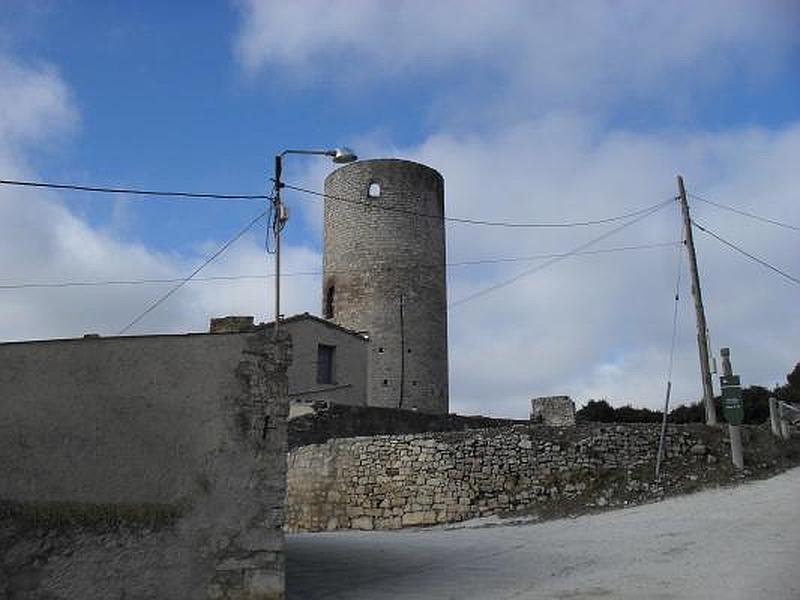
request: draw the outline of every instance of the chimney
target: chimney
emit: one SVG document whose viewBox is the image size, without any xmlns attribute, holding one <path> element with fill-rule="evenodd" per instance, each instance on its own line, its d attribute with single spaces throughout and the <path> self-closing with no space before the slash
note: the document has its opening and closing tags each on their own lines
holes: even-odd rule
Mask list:
<svg viewBox="0 0 800 600">
<path fill-rule="evenodd" d="M 253 331 L 254 327 L 254 316 L 224 316 L 226 317 L 215 318 L 211 318 L 209 331 L 211 334 L 226 333 L 241 333 Z"/>
</svg>

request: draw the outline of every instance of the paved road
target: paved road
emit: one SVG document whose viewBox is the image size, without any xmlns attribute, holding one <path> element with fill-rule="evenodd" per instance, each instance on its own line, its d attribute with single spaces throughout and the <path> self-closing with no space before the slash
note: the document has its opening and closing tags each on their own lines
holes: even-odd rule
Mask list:
<svg viewBox="0 0 800 600">
<path fill-rule="evenodd" d="M 653 599 L 800 600 L 800 467 L 769 480 L 672 499 L 660 503 L 594 515 L 535 524 L 455 529 L 436 528 L 393 532 L 342 532 L 290 535 L 287 540 L 287 582 L 290 600 L 477 599 Z"/>
</svg>

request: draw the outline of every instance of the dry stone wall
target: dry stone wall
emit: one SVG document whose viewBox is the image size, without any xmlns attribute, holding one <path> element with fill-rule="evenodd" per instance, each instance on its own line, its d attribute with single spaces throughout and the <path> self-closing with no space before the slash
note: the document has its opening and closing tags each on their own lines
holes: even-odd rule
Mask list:
<svg viewBox="0 0 800 600">
<path fill-rule="evenodd" d="M 645 425 L 605 426 L 584 423 L 575 428 L 518 425 L 488 430 L 329 440 L 323 444 L 300 447 L 289 453 L 287 526 L 290 531 L 314 531 L 344 528 L 363 529 L 393 529 L 409 526 L 454 522 L 477 517 L 575 504 L 603 506 L 608 503 L 623 502 L 620 498 L 653 498 L 664 494 L 664 485 L 652 482 L 659 426 Z M 711 450 L 706 439 L 711 434 L 704 427 L 674 426 L 668 432 L 664 468 L 667 473 L 677 464 L 694 466 L 699 473 L 713 465 L 723 448 L 716 439 Z"/>
</svg>

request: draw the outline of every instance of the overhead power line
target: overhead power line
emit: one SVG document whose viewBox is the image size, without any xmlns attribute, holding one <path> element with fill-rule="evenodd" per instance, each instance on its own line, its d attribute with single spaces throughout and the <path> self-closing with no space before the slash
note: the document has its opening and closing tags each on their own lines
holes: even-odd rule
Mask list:
<svg viewBox="0 0 800 600">
<path fill-rule="evenodd" d="M 502 221 L 493 221 L 440 215 L 420 212 L 395 206 L 388 206 L 377 203 L 353 199 L 329 194 L 289 184 L 284 184 L 285 188 L 311 195 L 342 202 L 392 212 L 397 212 L 415 216 L 464 224 L 494 227 L 515 228 L 566 228 L 607 224 L 636 216 L 645 213 L 662 204 L 659 203 L 625 214 L 595 220 L 555 223 L 533 223 Z"/>
<path fill-rule="evenodd" d="M 683 242 L 663 242 L 659 243 L 625 246 L 574 253 L 558 253 L 542 254 L 519 257 L 509 257 L 469 260 L 446 263 L 446 267 L 454 267 L 521 262 L 527 262 L 565 256 L 584 256 L 638 250 L 679 246 Z M 143 278 L 141 279 L 128 279 L 85 281 L 39 282 L 7 284 L 0 284 L 0 290 L 37 289 L 52 289 L 80 287 L 121 286 L 157 284 L 166 284 L 182 282 L 184 278 Z M 191 278 L 193 283 L 204 282 L 248 280 L 262 280 L 274 277 L 274 273 L 260 275 L 252 274 L 211 276 Z M 318 276 L 323 274 L 322 270 L 282 273 L 281 277 L 308 276 Z M 358 269 L 341 269 L 329 272 L 336 273 L 351 272 Z"/>
<path fill-rule="evenodd" d="M 592 220 L 557 223 L 547 223 L 500 221 L 495 221 L 431 214 L 395 206 L 388 206 L 336 196 L 285 183 L 282 187 L 307 194 L 343 202 L 370 207 L 385 211 L 464 224 L 494 227 L 515 228 L 565 228 L 602 225 L 641 215 L 654 208 L 657 204 L 624 214 Z M 273 197 L 267 194 L 231 194 L 156 190 L 103 186 L 90 186 L 32 181 L 0 179 L 0 185 L 4 185 L 111 194 L 188 199 L 221 200 L 267 200 Z"/>
<path fill-rule="evenodd" d="M 775 220 L 752 213 L 730 206 L 713 201 L 696 194 L 691 193 L 687 194 L 692 198 L 724 210 L 748 217 L 759 221 L 795 231 L 800 231 L 800 226 L 795 225 Z"/>
<path fill-rule="evenodd" d="M 189 199 L 232 200 L 263 200 L 271 198 L 264 194 L 252 194 L 248 195 L 242 194 L 198 193 L 192 192 L 147 190 L 116 187 L 104 187 L 29 181 L 0 179 L 0 185 L 66 190 L 96 193 L 118 194 L 163 197 L 173 197 Z"/>
<path fill-rule="evenodd" d="M 755 262 L 769 269 L 796 284 L 800 285 L 800 279 L 789 274 L 764 260 L 757 257 L 749 253 L 737 245 L 725 239 L 696 222 L 697 221 L 692 220 L 692 225 L 696 227 L 696 228 L 719 241 L 728 247 L 745 256 Z"/>
<path fill-rule="evenodd" d="M 664 409 L 662 415 L 662 422 L 660 431 L 659 442 L 656 460 L 655 475 L 657 481 L 660 475 L 660 467 L 663 459 L 667 422 L 668 418 L 672 387 L 672 377 L 674 366 L 674 359 L 677 342 L 678 332 L 678 323 L 682 266 L 680 249 L 677 253 L 677 259 L 676 278 L 672 322 L 672 328 L 667 373 L 667 380 Z"/>
<path fill-rule="evenodd" d="M 460 305 L 483 296 L 514 283 L 524 278 L 547 268 L 581 252 L 601 241 L 655 213 L 674 201 L 674 199 L 669 199 L 655 206 L 648 212 L 640 215 L 589 241 L 578 246 L 571 251 L 553 258 L 544 263 L 522 272 L 511 278 L 485 288 L 460 299 L 450 304 L 449 308 Z"/>
<path fill-rule="evenodd" d="M 649 249 L 682 245 L 682 242 L 665 242 L 637 245 L 627 246 L 579 252 L 573 252 L 542 254 L 520 257 L 518 257 L 471 260 L 447 263 L 447 267 L 507 263 L 522 262 L 555 258 L 565 258 L 571 256 L 575 256 L 596 255 L 600 254 L 622 252 L 632 250 Z"/>
<path fill-rule="evenodd" d="M 213 261 L 223 253 L 233 244 L 244 235 L 258 222 L 268 214 L 266 210 L 257 216 L 225 243 L 213 254 L 202 263 L 189 275 L 152 303 L 121 330 L 118 335 L 122 335 L 170 297 L 179 289 L 188 282 L 205 267 Z"/>
</svg>

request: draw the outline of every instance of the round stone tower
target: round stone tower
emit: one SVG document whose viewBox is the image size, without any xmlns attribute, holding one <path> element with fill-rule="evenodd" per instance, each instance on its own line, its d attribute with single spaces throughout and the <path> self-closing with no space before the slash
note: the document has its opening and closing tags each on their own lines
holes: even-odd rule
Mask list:
<svg viewBox="0 0 800 600">
<path fill-rule="evenodd" d="M 395 159 L 378 159 L 355 162 L 335 170 L 325 180 L 325 203 L 322 314 L 339 325 L 367 334 L 370 340 L 368 367 L 368 405 L 399 408 L 432 413 L 448 413 L 447 316 L 444 211 L 444 180 L 436 170 L 418 163 Z"/>
</svg>

